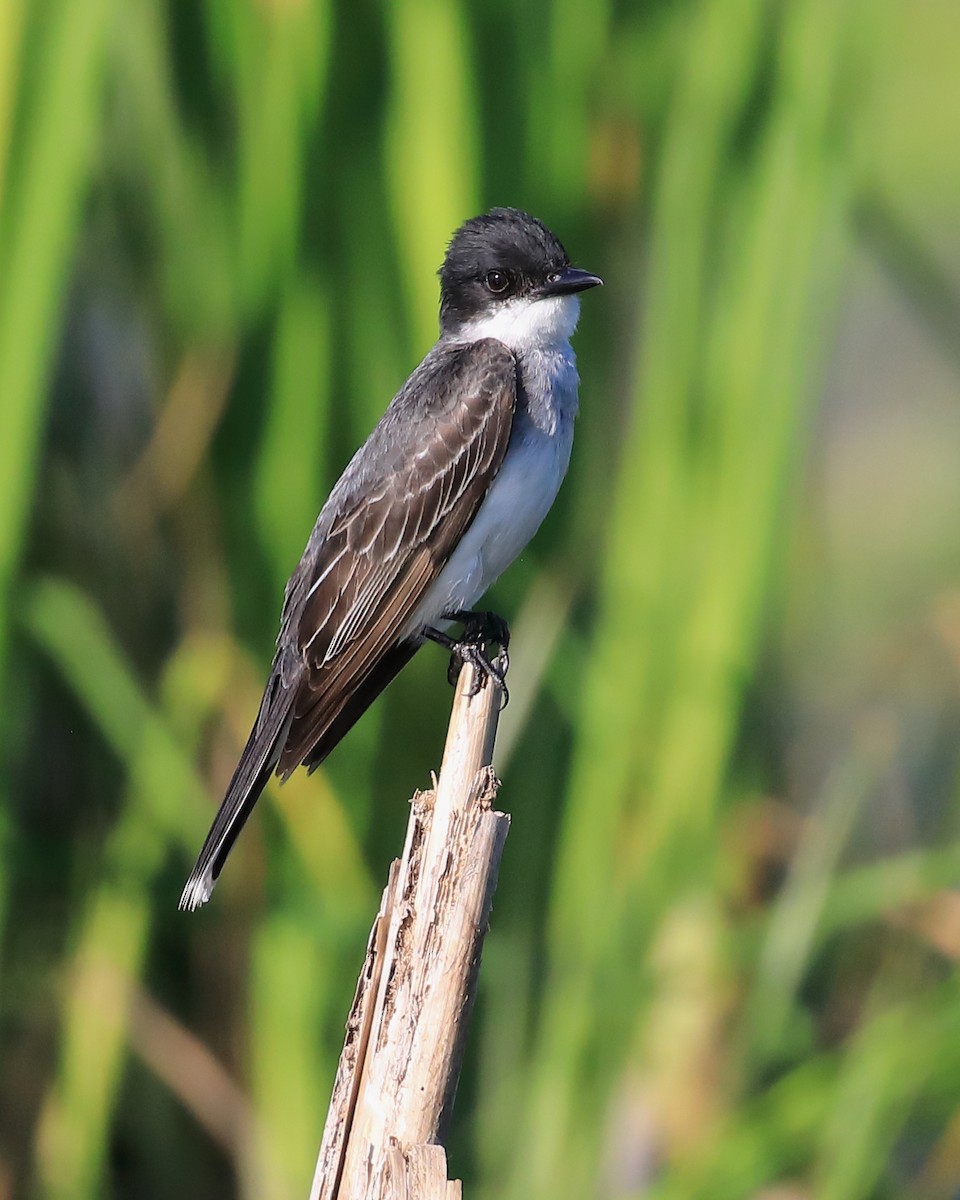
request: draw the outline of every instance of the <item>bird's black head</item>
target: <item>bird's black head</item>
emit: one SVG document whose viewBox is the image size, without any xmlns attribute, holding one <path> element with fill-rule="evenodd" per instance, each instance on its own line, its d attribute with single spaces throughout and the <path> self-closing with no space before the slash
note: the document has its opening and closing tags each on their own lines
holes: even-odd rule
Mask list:
<svg viewBox="0 0 960 1200">
<path fill-rule="evenodd" d="M 441 288 L 440 323 L 442 333 L 451 334 L 508 305 L 570 295 L 602 283 L 599 277 L 572 267 L 562 243 L 542 222 L 522 211 L 509 208 L 495 208 L 486 214 L 468 220 L 453 235 L 439 273 Z"/>
</svg>

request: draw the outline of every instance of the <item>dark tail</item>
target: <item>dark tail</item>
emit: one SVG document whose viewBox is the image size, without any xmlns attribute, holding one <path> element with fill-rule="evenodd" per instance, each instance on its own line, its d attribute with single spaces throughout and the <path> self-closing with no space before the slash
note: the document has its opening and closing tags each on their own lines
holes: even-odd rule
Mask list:
<svg viewBox="0 0 960 1200">
<path fill-rule="evenodd" d="M 209 899 L 224 863 L 236 839 L 277 764 L 292 718 L 289 705 L 281 705 L 276 713 L 262 712 L 251 733 L 223 800 L 182 893 L 179 904 L 181 910 L 194 910 Z"/>
<path fill-rule="evenodd" d="M 299 720 L 295 717 L 297 686 L 283 687 L 276 670 L 268 683 L 255 724 L 225 796 L 182 893 L 179 905 L 180 910 L 194 910 L 209 899 L 227 856 L 274 769 L 278 769 L 283 780 L 302 763 L 312 772 L 324 759 L 420 646 L 419 641 L 407 641 L 391 647 L 338 705 L 330 705 L 319 724 L 308 710 Z"/>
</svg>

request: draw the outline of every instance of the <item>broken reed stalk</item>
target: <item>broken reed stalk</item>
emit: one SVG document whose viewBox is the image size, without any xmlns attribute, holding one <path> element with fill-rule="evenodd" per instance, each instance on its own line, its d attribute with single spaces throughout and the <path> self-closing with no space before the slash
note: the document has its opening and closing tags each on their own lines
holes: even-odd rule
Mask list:
<svg viewBox="0 0 960 1200">
<path fill-rule="evenodd" d="M 458 1200 L 461 1183 L 448 1181 L 445 1151 L 440 1144 L 454 1099 L 486 930 L 510 817 L 492 810 L 498 786 L 491 762 L 503 690 L 491 680 L 471 697 L 474 667 L 465 666 L 458 680 L 439 779 L 434 790 L 413 796 L 403 856 L 391 866 L 350 1014 L 310 1196 L 312 1200 Z"/>
</svg>

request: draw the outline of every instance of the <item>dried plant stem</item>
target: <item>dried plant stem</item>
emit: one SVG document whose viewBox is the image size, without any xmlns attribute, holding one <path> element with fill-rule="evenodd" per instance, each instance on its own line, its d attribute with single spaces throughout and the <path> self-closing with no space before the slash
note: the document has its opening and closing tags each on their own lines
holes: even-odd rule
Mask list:
<svg viewBox="0 0 960 1200">
<path fill-rule="evenodd" d="M 466 667 L 458 681 L 440 776 L 434 791 L 414 795 L 402 859 L 393 863 L 373 930 L 350 1016 L 311 1193 L 311 1200 L 456 1199 L 461 1184 L 447 1181 L 445 1155 L 440 1143 L 455 1094 L 486 929 L 509 817 L 492 809 L 498 785 L 491 764 L 502 691 L 491 682 L 471 697 L 472 668 Z"/>
</svg>

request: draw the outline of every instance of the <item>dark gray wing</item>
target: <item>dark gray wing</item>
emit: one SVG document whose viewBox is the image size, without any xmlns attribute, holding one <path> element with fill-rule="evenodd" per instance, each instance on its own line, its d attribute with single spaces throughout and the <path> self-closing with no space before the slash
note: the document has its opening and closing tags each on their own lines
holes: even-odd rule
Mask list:
<svg viewBox="0 0 960 1200">
<path fill-rule="evenodd" d="M 277 651 L 255 726 L 181 900 L 181 907 L 195 907 L 208 897 L 229 850 L 273 769 L 286 778 L 301 762 L 316 767 L 417 649 L 417 643 L 400 641 L 401 631 L 475 516 L 507 450 L 518 389 L 516 360 L 502 343 L 486 339 L 478 343 L 434 349 L 413 374 L 344 473 L 321 512 L 301 561 L 287 587 Z"/>
</svg>

